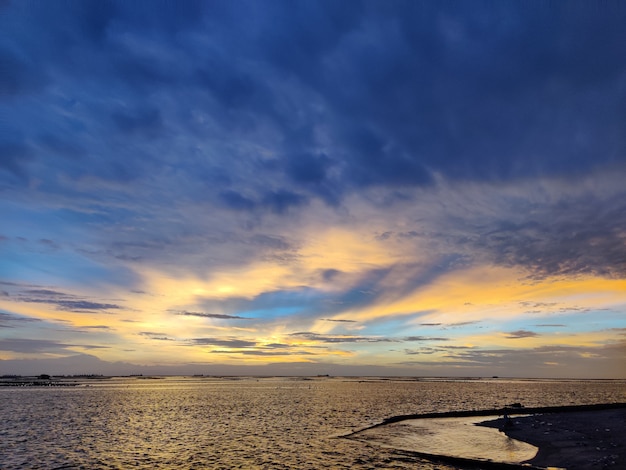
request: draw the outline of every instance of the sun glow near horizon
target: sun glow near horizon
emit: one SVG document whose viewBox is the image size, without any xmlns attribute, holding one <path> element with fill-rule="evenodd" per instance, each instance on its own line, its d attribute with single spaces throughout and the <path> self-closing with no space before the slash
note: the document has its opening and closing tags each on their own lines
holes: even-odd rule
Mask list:
<svg viewBox="0 0 626 470">
<path fill-rule="evenodd" d="M 150 28 L 141 21 L 147 1 L 113 1 L 114 9 L 36 1 L 26 9 L 13 2 L 2 8 L 0 62 L 9 64 L 0 87 L 0 105 L 7 116 L 0 142 L 0 367 L 12 371 L 53 358 L 60 370 L 87 368 L 128 371 L 151 364 L 157 370 L 218 371 L 425 375 L 495 374 L 624 377 L 626 358 L 626 149 L 622 137 L 626 43 L 621 38 L 626 9 L 542 8 L 511 2 L 498 6 L 432 4 L 426 9 L 369 2 L 309 2 L 300 13 L 281 1 L 245 9 L 227 2 L 215 11 L 208 2 L 150 5 Z M 603 49 L 596 48 L 597 31 L 603 31 Z"/>
</svg>

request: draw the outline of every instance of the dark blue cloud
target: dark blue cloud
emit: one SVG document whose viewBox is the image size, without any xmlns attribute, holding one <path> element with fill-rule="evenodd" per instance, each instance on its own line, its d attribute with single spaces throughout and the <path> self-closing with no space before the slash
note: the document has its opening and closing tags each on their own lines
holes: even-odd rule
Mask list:
<svg viewBox="0 0 626 470">
<path fill-rule="evenodd" d="M 273 212 L 279 214 L 284 214 L 291 208 L 296 208 L 305 205 L 307 202 L 307 198 L 297 193 L 287 190 L 280 190 L 278 191 L 271 191 L 266 193 L 263 197 L 262 202 L 264 206 L 268 208 Z"/>
<path fill-rule="evenodd" d="M 47 81 L 47 79 L 37 67 L 26 58 L 21 58 L 9 50 L 0 48 L 0 98 L 9 98 L 17 95 L 41 90 Z"/>
<path fill-rule="evenodd" d="M 233 190 L 225 190 L 219 193 L 219 197 L 220 201 L 227 207 L 234 210 L 240 210 L 249 211 L 253 210 L 256 206 L 255 202 L 249 198 L 244 196 L 238 192 Z"/>
<path fill-rule="evenodd" d="M 626 249 L 623 240 L 626 227 L 626 195 L 623 191 L 610 198 L 601 200 L 587 193 L 583 197 L 565 199 L 538 207 L 524 205 L 515 208 L 516 214 L 509 214 L 507 219 L 490 221 L 488 231 L 477 234 L 469 244 L 474 252 L 486 254 L 491 262 L 506 266 L 523 266 L 535 277 L 592 275 L 613 278 L 624 278 L 626 274 Z M 470 225 L 477 221 L 466 221 Z"/>
<path fill-rule="evenodd" d="M 51 134 L 47 134 L 40 137 L 39 142 L 45 150 L 49 151 L 50 153 L 54 155 L 72 159 L 78 159 L 86 156 L 86 151 L 71 140 L 66 136 L 60 136 Z"/>
<path fill-rule="evenodd" d="M 427 187 L 440 180 L 506 183 L 522 179 L 579 177 L 600 171 L 625 172 L 626 91 L 622 83 L 626 67 L 626 8 L 616 3 L 599 6 L 494 2 L 379 2 L 291 1 L 183 2 L 68 2 L 7 3 L 0 20 L 0 102 L 3 121 L 0 130 L 0 189 L 38 188 L 18 196 L 54 206 L 72 207 L 45 219 L 52 228 L 65 224 L 101 234 L 100 246 L 79 247 L 76 252 L 96 260 L 103 256 L 124 263 L 179 254 L 177 247 L 192 252 L 234 241 L 279 257 L 291 255 L 290 244 L 272 246 L 233 236 L 227 221 L 211 222 L 213 212 L 228 212 L 248 231 L 265 217 L 296 217 L 319 200 L 339 211 L 351 195 L 364 189 L 382 189 L 381 205 L 407 204 L 411 188 Z M 599 195 L 566 207 L 512 207 L 510 212 L 534 215 L 486 221 L 478 230 L 471 219 L 438 235 L 459 245 L 431 265 L 407 269 L 406 282 L 397 288 L 398 296 L 428 282 L 472 256 L 507 266 L 524 266 L 542 276 L 553 274 L 623 276 L 624 205 Z M 354 289 L 310 305 L 311 312 L 330 299 L 347 305 L 367 303 L 388 272 L 366 274 Z M 40 234 L 28 238 L 57 240 L 37 213 Z M 160 216 L 168 210 L 176 213 L 163 222 Z M 420 237 L 408 227 L 404 238 Z M 184 245 L 203 237 L 210 242 Z M 342 274 L 327 271 L 327 281 Z"/>
<path fill-rule="evenodd" d="M 609 97 L 617 90 L 615 76 L 590 73 L 600 60 L 603 69 L 624 71 L 621 46 L 605 47 L 600 56 L 582 38 L 564 46 L 571 37 L 587 38 L 587 32 L 606 27 L 603 37 L 609 45 L 624 44 L 624 35 L 609 12 L 585 18 L 567 11 L 537 10 L 521 4 L 506 3 L 506 7 L 493 10 L 474 5 L 452 9 L 421 9 L 414 14 L 395 15 L 386 33 L 390 39 L 376 38 L 391 47 L 374 48 L 363 63 L 354 63 L 358 70 L 353 76 L 368 95 L 342 93 L 347 88 L 335 87 L 332 97 L 343 106 L 345 118 L 361 116 L 356 122 L 368 121 L 378 134 L 373 136 L 350 130 L 350 120 L 341 129 L 354 169 L 372 172 L 357 182 L 363 184 L 399 182 L 418 184 L 429 181 L 424 171 L 433 170 L 454 178 L 489 180 L 506 180 L 529 176 L 579 173 L 617 160 L 624 147 L 615 125 L 623 119 L 623 108 Z M 385 146 L 394 147 L 387 172 L 376 171 Z M 503 28 L 502 21 L 513 23 Z"/>
<path fill-rule="evenodd" d="M 219 200 L 222 205 L 232 210 L 250 212 L 265 210 L 277 214 L 286 214 L 290 209 L 300 207 L 306 205 L 308 201 L 307 197 L 301 194 L 288 190 L 283 189 L 275 191 L 267 191 L 258 198 L 254 198 L 248 197 L 234 190 L 224 190 L 219 193 Z"/>
<path fill-rule="evenodd" d="M 44 2 L 6 7 L 2 26 L 10 33 L 0 46 L 0 63 L 5 70 L 0 85 L 3 97 L 45 92 L 40 127 L 49 126 L 60 117 L 50 86 L 86 106 L 79 118 L 87 133 L 73 134 L 75 150 L 97 140 L 114 162 L 108 161 L 101 176 L 127 183 L 146 170 L 139 162 L 130 163 L 122 142 L 112 143 L 101 116 L 112 116 L 113 126 L 130 137 L 159 137 L 172 126 L 197 131 L 190 148 L 202 145 L 203 137 L 222 134 L 225 139 L 255 140 L 262 129 L 267 146 L 282 158 L 277 172 L 312 196 L 336 206 L 346 192 L 369 186 L 418 186 L 432 184 L 433 171 L 454 179 L 507 180 L 544 175 L 582 174 L 600 166 L 624 164 L 624 91 L 619 81 L 624 71 L 625 9 L 612 4 L 601 7 L 537 5 L 515 2 L 443 3 L 399 2 L 387 6 L 377 2 L 276 2 L 261 6 L 256 2 L 160 2 L 157 8 L 149 2 L 98 2 L 94 4 L 75 1 L 60 5 Z M 193 178 L 202 173 L 169 143 L 160 150 L 146 145 L 141 151 L 152 156 L 163 150 L 177 151 L 180 169 Z M 187 122 L 186 111 L 194 108 L 213 123 L 211 129 Z M 267 204 L 272 212 L 283 213 L 295 202 L 268 196 Z M 2 166 L 23 178 L 28 172 L 9 157 Z M 219 155 L 224 168 L 230 158 L 254 160 L 255 155 Z M 224 198 L 236 209 L 251 205 L 230 196 Z M 67 172 L 90 172 L 86 165 Z M 226 176 L 235 177 L 235 169 L 226 169 Z M 16 109 L 16 119 L 27 118 Z"/>
<path fill-rule="evenodd" d="M 144 135 L 148 137 L 157 137 L 163 128 L 162 118 L 158 109 L 142 109 L 131 113 L 121 111 L 113 113 L 112 117 L 115 124 L 121 132 L 132 135 Z"/>
<path fill-rule="evenodd" d="M 252 75 L 247 72 L 235 69 L 226 57 L 212 58 L 211 62 L 195 72 L 195 78 L 199 87 L 210 92 L 213 97 L 220 103 L 225 110 L 241 108 L 251 106 L 259 93 L 263 93 L 263 84 L 258 82 Z"/>
<path fill-rule="evenodd" d="M 8 139 L 0 142 L 0 169 L 7 173 L 13 177 L 21 181 L 25 180 L 27 176 L 27 162 L 32 158 L 33 154 L 29 147 L 23 143 L 14 141 Z"/>
<path fill-rule="evenodd" d="M 256 8 L 252 10 L 258 19 L 257 28 L 255 34 L 257 41 L 254 45 L 253 52 L 260 54 L 270 63 L 285 73 L 295 75 L 307 83 L 315 83 L 325 72 L 319 65 L 326 55 L 336 47 L 345 34 L 353 30 L 362 19 L 364 4 L 357 2 L 352 3 L 325 1 L 307 1 L 296 3 L 286 1 L 276 3 L 269 7 L 263 6 L 261 12 Z"/>
<path fill-rule="evenodd" d="M 301 184 L 320 184 L 326 179 L 328 170 L 331 164 L 331 160 L 324 154 L 315 155 L 309 154 L 301 154 L 288 157 L 286 163 L 286 173 L 292 178 L 294 182 Z"/>
</svg>

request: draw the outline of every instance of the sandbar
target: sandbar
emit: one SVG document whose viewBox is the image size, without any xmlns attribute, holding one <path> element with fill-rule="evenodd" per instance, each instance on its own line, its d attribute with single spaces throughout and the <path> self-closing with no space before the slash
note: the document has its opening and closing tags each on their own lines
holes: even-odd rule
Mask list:
<svg viewBox="0 0 626 470">
<path fill-rule="evenodd" d="M 507 420 L 500 418 L 483 422 L 478 425 L 501 429 L 509 437 L 529 443 L 539 448 L 537 455 L 524 463 L 543 468 L 556 467 L 570 470 L 615 469 L 626 468 L 626 406 L 625 408 L 585 411 L 566 411 L 518 416 L 512 415 Z"/>
</svg>

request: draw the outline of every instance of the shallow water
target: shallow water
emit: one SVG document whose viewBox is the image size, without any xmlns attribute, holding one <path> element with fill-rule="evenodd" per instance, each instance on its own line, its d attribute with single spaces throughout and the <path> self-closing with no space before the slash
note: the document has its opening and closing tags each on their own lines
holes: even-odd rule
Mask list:
<svg viewBox="0 0 626 470">
<path fill-rule="evenodd" d="M 527 406 L 543 406 L 626 401 L 624 381 L 423 380 L 409 379 L 301 378 L 225 379 L 195 377 L 154 380 L 131 378 L 87 382 L 90 386 L 51 388 L 0 388 L 0 466 L 3 470 L 71 468 L 99 469 L 154 468 L 172 469 L 231 468 L 262 469 L 299 468 L 395 468 L 452 469 L 456 468 L 413 458 L 375 444 L 337 437 L 370 426 L 394 415 L 474 409 L 497 408 L 509 403 L 520 402 Z"/>
<path fill-rule="evenodd" d="M 470 459 L 509 463 L 520 463 L 533 458 L 539 450 L 535 446 L 510 438 L 496 429 L 476 426 L 476 424 L 485 421 L 485 417 L 463 418 L 412 419 L 363 431 L 354 436 L 354 438 L 389 448 L 399 449 L 436 455 L 444 455 Z"/>
</svg>

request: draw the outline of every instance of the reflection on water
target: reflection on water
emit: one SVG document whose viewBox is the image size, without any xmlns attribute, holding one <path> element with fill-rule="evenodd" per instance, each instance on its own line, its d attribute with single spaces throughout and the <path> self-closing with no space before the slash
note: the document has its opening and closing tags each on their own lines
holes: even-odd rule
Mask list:
<svg viewBox="0 0 626 470">
<path fill-rule="evenodd" d="M 485 417 L 473 417 L 469 418 L 452 418 L 418 419 L 408 420 L 366 430 L 355 435 L 356 439 L 361 439 L 387 447 L 436 455 L 444 455 L 472 459 L 492 460 L 497 462 L 518 463 L 533 458 L 538 449 L 530 444 L 512 439 L 495 429 L 477 426 L 474 424 L 485 420 Z"/>
<path fill-rule="evenodd" d="M 368 469 L 375 468 L 396 469 L 451 470 L 460 468 L 402 455 L 393 449 L 337 437 L 380 422 L 392 416 L 405 414 L 495 408 L 507 403 L 520 402 L 527 406 L 542 406 L 624 401 L 624 382 L 609 381 L 418 380 L 414 379 L 338 378 L 175 378 L 157 380 L 131 378 L 87 382 L 91 387 L 0 387 L 0 466 L 1 470 L 34 469 L 215 469 L 237 468 L 254 469 Z M 491 439 L 487 445 L 474 444 L 481 457 L 493 446 Z M 397 423 L 418 432 L 414 424 Z"/>
</svg>

